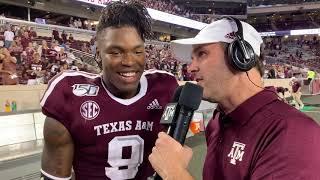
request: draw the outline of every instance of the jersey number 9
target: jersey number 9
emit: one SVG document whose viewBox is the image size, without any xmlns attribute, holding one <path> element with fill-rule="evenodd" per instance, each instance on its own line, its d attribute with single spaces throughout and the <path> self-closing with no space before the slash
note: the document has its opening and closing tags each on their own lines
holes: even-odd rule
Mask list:
<svg viewBox="0 0 320 180">
<path fill-rule="evenodd" d="M 136 175 L 137 174 L 139 165 L 143 162 L 144 142 L 144 141 L 140 136 L 136 135 L 131 135 L 129 136 L 121 136 L 115 137 L 109 142 L 108 147 L 108 162 L 111 167 L 106 167 L 105 170 L 106 176 L 112 180 L 127 179 L 133 179 Z M 128 159 L 124 159 L 122 156 L 124 147 L 131 147 L 131 157 Z M 120 167 L 124 167 L 125 166 L 128 168 L 124 169 L 120 169 Z"/>
</svg>

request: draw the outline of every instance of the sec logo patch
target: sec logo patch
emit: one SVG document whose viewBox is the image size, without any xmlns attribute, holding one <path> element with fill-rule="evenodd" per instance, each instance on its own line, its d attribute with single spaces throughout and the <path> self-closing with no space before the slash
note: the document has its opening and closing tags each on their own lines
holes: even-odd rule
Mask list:
<svg viewBox="0 0 320 180">
<path fill-rule="evenodd" d="M 99 115 L 100 109 L 99 105 L 95 102 L 90 100 L 88 101 L 87 101 L 83 103 L 82 104 L 80 108 L 80 112 L 83 118 L 87 120 L 92 120 L 94 119 Z"/>
</svg>

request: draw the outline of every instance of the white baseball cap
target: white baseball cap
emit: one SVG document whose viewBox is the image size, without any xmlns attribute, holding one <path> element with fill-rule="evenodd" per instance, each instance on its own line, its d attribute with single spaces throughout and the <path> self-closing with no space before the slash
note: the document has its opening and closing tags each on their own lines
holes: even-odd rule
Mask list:
<svg viewBox="0 0 320 180">
<path fill-rule="evenodd" d="M 221 42 L 232 43 L 235 39 L 234 32 L 238 31 L 237 27 L 236 22 L 232 21 L 228 19 L 220 19 L 209 24 L 198 33 L 194 38 L 190 38 L 171 41 L 171 47 L 173 55 L 175 58 L 183 62 L 191 62 L 192 45 L 207 44 Z M 256 55 L 260 56 L 260 46 L 263 42 L 263 41 L 260 35 L 252 26 L 245 22 L 241 21 L 243 32 L 244 40 L 248 42 L 252 46 L 254 51 Z"/>
</svg>

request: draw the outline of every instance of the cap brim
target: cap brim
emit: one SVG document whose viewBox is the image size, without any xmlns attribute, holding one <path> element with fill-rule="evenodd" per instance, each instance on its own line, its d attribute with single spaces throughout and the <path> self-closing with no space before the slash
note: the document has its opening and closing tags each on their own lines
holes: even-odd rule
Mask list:
<svg viewBox="0 0 320 180">
<path fill-rule="evenodd" d="M 194 45 L 207 44 L 211 43 L 215 43 L 215 42 L 208 40 L 204 40 L 193 38 L 186 38 L 188 39 L 183 39 L 171 41 L 171 48 L 173 57 L 180 61 L 185 63 L 189 63 L 191 62 L 192 46 Z"/>
</svg>

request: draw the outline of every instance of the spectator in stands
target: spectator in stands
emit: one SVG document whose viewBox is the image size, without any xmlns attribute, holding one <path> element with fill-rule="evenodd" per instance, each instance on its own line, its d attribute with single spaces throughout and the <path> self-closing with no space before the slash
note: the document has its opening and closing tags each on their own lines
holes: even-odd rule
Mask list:
<svg viewBox="0 0 320 180">
<path fill-rule="evenodd" d="M 60 41 L 60 37 L 59 32 L 57 28 L 54 28 L 52 31 L 52 39 L 55 40 Z"/>
<path fill-rule="evenodd" d="M 66 62 L 62 62 L 62 65 L 60 67 L 60 72 L 63 72 L 68 71 L 68 64 Z"/>
<path fill-rule="evenodd" d="M 275 79 L 276 77 L 276 70 L 273 68 L 271 68 L 268 72 L 267 78 L 270 79 Z"/>
<path fill-rule="evenodd" d="M 87 26 L 86 24 L 87 28 L 85 29 L 92 30 L 93 30 L 92 23 L 91 23 L 87 21 Z"/>
<path fill-rule="evenodd" d="M 60 73 L 60 66 L 62 65 L 59 65 L 63 62 L 56 60 L 53 61 L 48 63 L 47 67 L 46 68 L 48 72 L 49 72 L 51 77 L 55 76 L 59 71 Z"/>
<path fill-rule="evenodd" d="M 73 43 L 74 41 L 73 35 L 70 33 L 69 35 L 69 39 L 68 39 L 70 43 Z"/>
<path fill-rule="evenodd" d="M 60 48 L 60 51 L 58 53 L 56 58 L 58 58 L 56 59 L 64 63 L 67 63 L 68 58 L 67 54 L 64 49 L 65 48 Z"/>
<path fill-rule="evenodd" d="M 74 61 L 76 60 L 76 58 L 72 51 L 70 50 L 71 51 L 66 51 L 67 57 L 67 63 L 70 64 Z"/>
<path fill-rule="evenodd" d="M 7 48 L 9 48 L 10 47 L 12 42 L 13 42 L 14 38 L 14 34 L 12 30 L 11 31 L 11 27 L 8 27 L 4 33 L 4 41 L 5 39 L 4 43 L 4 47 Z"/>
<path fill-rule="evenodd" d="M 33 56 L 33 60 L 30 65 L 28 70 L 27 71 L 29 77 L 28 84 L 29 85 L 36 85 L 42 83 L 43 83 L 43 79 L 44 75 L 46 72 L 44 63 L 41 61 L 41 57 L 40 57 L 39 53 L 35 52 Z"/>
<path fill-rule="evenodd" d="M 69 27 L 74 27 L 74 22 L 73 17 L 70 17 L 69 23 Z"/>
<path fill-rule="evenodd" d="M 299 81 L 299 80 L 294 77 L 292 78 L 291 79 L 291 80 L 289 84 L 292 88 L 291 94 L 293 98 L 295 106 L 298 109 L 303 109 L 304 105 L 304 104 L 301 100 L 301 96 L 302 94 L 301 89 L 302 85 Z"/>
<path fill-rule="evenodd" d="M 183 64 L 182 67 L 182 71 L 183 81 L 191 81 L 192 79 L 192 78 L 189 72 L 188 71 L 188 65 L 187 64 Z"/>
<path fill-rule="evenodd" d="M 80 19 L 76 19 L 74 22 L 74 27 L 77 28 L 82 28 L 82 21 Z"/>
<path fill-rule="evenodd" d="M 18 80 L 16 62 L 17 62 L 16 58 L 11 56 L 9 50 L 8 52 L 7 48 L 1 48 L 0 51 L 0 72 L 2 76 L 2 84 L 5 85 L 14 85 L 18 84 Z"/>
<path fill-rule="evenodd" d="M 25 27 L 23 26 L 21 27 L 17 26 L 16 35 L 17 36 L 21 37 L 22 38 L 24 34 L 25 30 Z"/>
<path fill-rule="evenodd" d="M 285 78 L 291 78 L 293 76 L 292 72 L 292 68 L 287 66 L 287 68 L 286 66 L 284 72 Z"/>
<path fill-rule="evenodd" d="M 29 41 L 28 46 L 27 48 L 26 46 L 25 53 L 23 53 L 23 62 L 26 64 L 31 64 L 31 63 L 33 60 L 34 54 L 36 51 L 33 46 L 32 42 L 30 42 Z"/>
<path fill-rule="evenodd" d="M 35 30 L 34 31 L 34 27 L 30 27 L 29 34 L 30 37 L 33 41 L 36 37 L 37 39 L 37 34 Z"/>
<path fill-rule="evenodd" d="M 0 26 L 0 34 L 1 40 L 5 37 L 3 37 L 5 30 L 4 26 Z"/>
<path fill-rule="evenodd" d="M 88 72 L 89 68 L 88 70 L 88 65 L 84 63 L 80 65 L 79 70 L 81 71 Z"/>
<path fill-rule="evenodd" d="M 17 63 L 18 65 L 22 63 L 21 59 L 21 55 L 23 51 L 23 48 L 20 42 L 19 45 L 18 45 L 16 41 L 13 41 L 9 49 L 10 54 L 17 59 Z"/>
<path fill-rule="evenodd" d="M 15 36 L 14 40 L 19 47 L 20 45 L 23 49 L 23 47 L 21 43 L 21 37 L 19 36 Z"/>
<path fill-rule="evenodd" d="M 41 57 L 46 58 L 46 57 L 48 54 L 49 48 L 47 44 L 46 40 L 42 40 L 41 49 L 42 52 L 41 55 L 42 53 Z"/>
<path fill-rule="evenodd" d="M 11 27 L 12 25 L 11 26 L 10 22 L 5 22 L 4 26 L 5 28 L 5 30 Z"/>
<path fill-rule="evenodd" d="M 81 47 L 81 51 L 83 52 L 90 53 L 90 48 L 89 48 L 87 43 L 85 42 L 84 42 Z"/>
<path fill-rule="evenodd" d="M 62 39 L 62 43 L 66 44 L 67 42 L 67 36 L 68 36 L 66 32 L 65 31 L 64 29 L 61 34 Z"/>
<path fill-rule="evenodd" d="M 24 33 L 22 37 L 21 38 L 21 43 L 24 50 L 28 47 L 29 43 L 32 42 L 31 38 L 29 37 L 29 33 L 26 31 L 24 31 Z"/>
<path fill-rule="evenodd" d="M 57 52 L 58 52 L 62 49 L 61 48 L 59 45 L 59 41 L 55 40 L 51 43 L 51 49 L 53 49 Z"/>
<path fill-rule="evenodd" d="M 42 57 L 42 45 L 41 45 L 34 41 L 33 44 L 35 51 L 39 53 L 40 57 Z"/>
<path fill-rule="evenodd" d="M 79 66 L 81 66 L 77 64 L 77 61 L 73 61 L 71 65 L 70 69 L 75 71 L 79 71 Z"/>
<path fill-rule="evenodd" d="M 19 79 L 19 84 L 27 85 L 29 78 L 28 73 L 24 70 L 23 72 L 22 70 L 21 77 Z"/>
<path fill-rule="evenodd" d="M 51 43 L 48 48 L 46 56 L 46 60 L 47 58 L 49 62 L 51 62 L 57 59 L 57 57 L 58 51 L 56 51 L 56 49 L 59 50 L 60 52 L 60 47 L 58 47 L 57 48 L 56 43 Z"/>
</svg>

